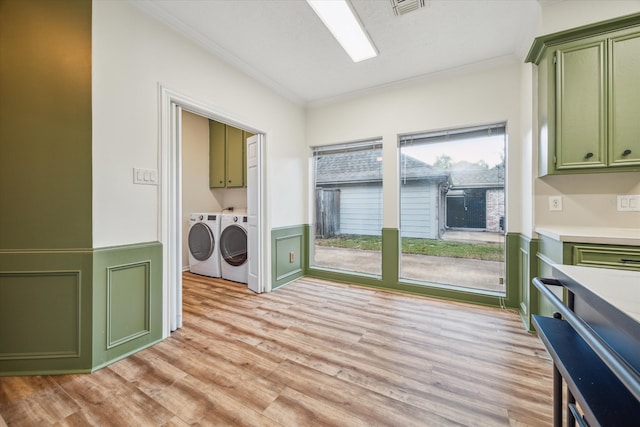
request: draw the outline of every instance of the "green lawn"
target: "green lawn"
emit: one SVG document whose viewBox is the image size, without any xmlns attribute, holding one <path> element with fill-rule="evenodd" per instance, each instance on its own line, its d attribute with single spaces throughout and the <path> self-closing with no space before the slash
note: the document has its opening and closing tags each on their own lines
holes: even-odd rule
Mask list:
<svg viewBox="0 0 640 427">
<path fill-rule="evenodd" d="M 504 249 L 501 244 L 456 242 L 428 239 L 402 238 L 402 252 L 406 254 L 418 254 L 435 256 L 464 258 L 494 261 L 504 261 Z M 366 250 L 381 250 L 382 245 L 380 236 L 342 235 L 327 239 L 316 238 L 316 244 L 322 246 L 346 248 Z"/>
</svg>

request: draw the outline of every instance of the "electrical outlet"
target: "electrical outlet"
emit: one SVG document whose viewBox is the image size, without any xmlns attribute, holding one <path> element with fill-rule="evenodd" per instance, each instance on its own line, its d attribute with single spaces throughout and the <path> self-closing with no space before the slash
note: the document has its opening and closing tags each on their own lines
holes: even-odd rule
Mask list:
<svg viewBox="0 0 640 427">
<path fill-rule="evenodd" d="M 292 263 L 294 262 L 295 258 L 295 254 L 294 252 L 290 252 L 289 257 L 289 262 Z"/>
<path fill-rule="evenodd" d="M 563 210 L 562 205 L 562 196 L 550 196 L 549 199 L 549 210 L 552 211 L 561 211 Z"/>
<path fill-rule="evenodd" d="M 617 211 L 640 211 L 640 195 L 617 195 Z"/>
</svg>

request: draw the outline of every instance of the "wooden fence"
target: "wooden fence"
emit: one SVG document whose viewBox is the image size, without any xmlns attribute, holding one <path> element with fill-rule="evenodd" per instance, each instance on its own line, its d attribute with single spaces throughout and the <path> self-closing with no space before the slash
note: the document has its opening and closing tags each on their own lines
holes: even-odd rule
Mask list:
<svg viewBox="0 0 640 427">
<path fill-rule="evenodd" d="M 315 236 L 319 238 L 327 238 L 337 236 L 340 232 L 340 189 L 316 189 L 316 213 Z"/>
</svg>

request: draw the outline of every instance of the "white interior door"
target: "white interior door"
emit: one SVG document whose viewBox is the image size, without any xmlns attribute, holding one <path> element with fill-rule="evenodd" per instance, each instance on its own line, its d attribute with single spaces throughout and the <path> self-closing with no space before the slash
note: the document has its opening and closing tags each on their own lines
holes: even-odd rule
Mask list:
<svg viewBox="0 0 640 427">
<path fill-rule="evenodd" d="M 261 235 L 260 219 L 261 175 L 260 161 L 262 148 L 261 135 L 257 134 L 247 139 L 247 205 L 248 227 L 248 247 L 247 251 L 248 263 L 248 288 L 253 291 L 259 293 L 263 292 L 263 288 L 261 278 L 259 273 L 261 270 L 261 258 L 259 254 Z"/>
</svg>

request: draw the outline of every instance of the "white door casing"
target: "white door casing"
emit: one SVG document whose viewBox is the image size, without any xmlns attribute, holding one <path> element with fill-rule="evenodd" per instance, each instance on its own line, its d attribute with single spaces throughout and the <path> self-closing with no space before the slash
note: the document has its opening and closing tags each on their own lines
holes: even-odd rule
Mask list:
<svg viewBox="0 0 640 427">
<path fill-rule="evenodd" d="M 181 262 L 175 263 L 173 261 L 181 259 L 181 247 L 182 237 L 181 216 L 182 196 L 181 192 L 182 186 L 182 109 L 178 104 L 171 102 L 171 119 L 172 129 L 171 136 L 173 157 L 175 164 L 171 165 L 170 169 L 174 175 L 171 180 L 170 189 L 171 193 L 168 199 L 170 204 L 170 209 L 172 213 L 177 212 L 177 218 L 169 224 L 170 235 L 179 243 L 169 246 L 169 258 L 171 263 L 169 266 L 169 274 L 177 279 L 169 282 L 169 300 L 172 301 L 169 305 L 169 330 L 172 331 L 182 327 L 182 289 Z"/>
<path fill-rule="evenodd" d="M 182 176 L 182 166 L 181 113 L 183 109 L 207 118 L 229 124 L 256 134 L 257 143 L 254 160 L 255 185 L 252 185 L 254 193 L 253 208 L 256 229 L 258 233 L 264 232 L 266 221 L 264 202 L 264 181 L 261 174 L 264 169 L 262 165 L 264 161 L 262 145 L 264 132 L 258 127 L 253 126 L 222 113 L 220 108 L 213 107 L 196 99 L 169 89 L 159 84 L 160 109 L 159 126 L 159 150 L 158 239 L 162 244 L 163 322 L 162 326 L 163 338 L 168 337 L 172 331 L 182 326 L 182 273 L 181 264 L 182 242 L 181 212 L 182 204 L 181 186 Z M 254 239 L 252 253 L 254 257 L 255 292 L 265 292 L 264 278 L 268 277 L 268 264 L 263 261 L 264 256 L 268 256 L 268 248 L 264 245 L 265 239 L 260 233 Z"/>
</svg>

